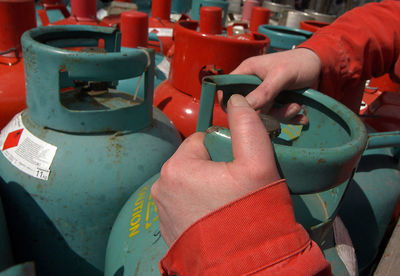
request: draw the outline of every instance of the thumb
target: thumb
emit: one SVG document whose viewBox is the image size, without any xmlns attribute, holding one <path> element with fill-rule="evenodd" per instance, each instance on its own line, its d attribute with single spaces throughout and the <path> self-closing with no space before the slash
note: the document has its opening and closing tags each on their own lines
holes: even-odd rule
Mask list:
<svg viewBox="0 0 400 276">
<path fill-rule="evenodd" d="M 263 124 L 254 109 L 249 104 L 243 96 L 234 94 L 228 102 L 228 120 L 231 132 L 232 142 L 232 147 L 234 158 L 233 162 L 235 166 L 246 167 L 248 170 L 256 173 L 261 172 L 261 175 L 268 174 L 268 179 L 272 181 L 280 179 L 278 171 L 276 167 L 273 149 L 269 136 Z"/>
</svg>

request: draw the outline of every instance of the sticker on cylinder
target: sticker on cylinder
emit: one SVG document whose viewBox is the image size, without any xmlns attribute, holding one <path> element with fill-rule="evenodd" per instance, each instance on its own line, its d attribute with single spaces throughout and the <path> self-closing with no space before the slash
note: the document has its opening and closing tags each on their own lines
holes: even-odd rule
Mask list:
<svg viewBox="0 0 400 276">
<path fill-rule="evenodd" d="M 39 179 L 48 180 L 50 172 L 50 167 L 56 153 L 57 147 L 42 140 L 35 136 L 24 127 L 22 120 L 21 113 L 18 113 L 0 133 L 0 149 L 5 158 L 14 166 L 25 173 Z"/>
<path fill-rule="evenodd" d="M 149 33 L 154 33 L 159 37 L 172 37 L 173 35 L 173 29 L 171 28 L 161 28 L 153 27 L 148 29 Z"/>
</svg>

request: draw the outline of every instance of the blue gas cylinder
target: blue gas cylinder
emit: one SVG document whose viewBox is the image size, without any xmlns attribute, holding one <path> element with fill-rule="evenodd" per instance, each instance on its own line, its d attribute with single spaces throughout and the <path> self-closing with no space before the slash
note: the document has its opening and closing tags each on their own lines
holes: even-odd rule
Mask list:
<svg viewBox="0 0 400 276">
<path fill-rule="evenodd" d="M 1 271 L 7 268 L 13 264 L 13 261 L 11 248 L 5 216 L 3 210 L 2 202 L 0 196 L 0 271 Z"/>
<path fill-rule="evenodd" d="M 361 158 L 356 172 L 343 201 L 339 214 L 350 234 L 357 257 L 358 265 L 360 273 L 365 275 L 371 272 L 380 252 L 385 245 L 385 240 L 391 232 L 390 224 L 397 219 L 395 211 L 398 206 L 400 198 L 400 170 L 399 159 L 395 155 L 393 149 L 400 147 L 400 131 L 386 132 L 376 132 L 370 128 L 368 148 L 363 154 Z"/>
<path fill-rule="evenodd" d="M 325 255 L 335 266 L 333 270 L 339 274 L 347 275 L 347 270 L 335 247 L 335 239 L 332 229 L 336 215 L 367 141 L 366 129 L 357 116 L 344 106 L 332 99 L 314 90 L 309 89 L 300 91 L 282 92 L 277 100 L 281 105 L 293 101 L 305 106 L 310 123 L 307 127 L 297 128 L 291 125 L 281 124 L 282 133 L 272 141 L 278 166 L 282 177 L 286 178 L 287 183 L 292 195 L 296 219 L 301 223 L 311 236 L 320 246 L 324 245 L 326 249 Z M 159 275 L 158 263 L 168 249 L 160 234 L 157 210 L 150 193 L 151 186 L 159 176 L 155 175 L 141 186 L 128 200 L 120 212 L 111 232 L 107 248 L 105 275 Z M 212 112 L 216 91 L 220 90 L 224 92 L 225 103 L 233 93 L 247 94 L 262 82 L 254 76 L 222 75 L 203 78 L 201 101 L 197 126 L 197 131 L 204 131 L 208 129 L 204 142 L 212 160 L 219 162 L 230 162 L 233 158 L 229 129 L 218 127 L 209 128 L 212 123 Z"/>
<path fill-rule="evenodd" d="M 312 36 L 313 33 L 311 32 L 295 28 L 283 26 L 279 26 L 273 25 L 265 24 L 258 27 L 258 32 L 263 34 L 269 37 L 271 41 L 270 46 L 267 53 L 271 53 L 285 50 L 289 50 L 296 46 L 305 41 Z"/>
<path fill-rule="evenodd" d="M 91 26 L 53 26 L 33 29 L 25 33 L 22 38 L 27 91 L 27 109 L 15 116 L 0 133 L 0 174 L 4 181 L 0 187 L 6 208 L 11 237 L 17 262 L 34 261 L 39 275 L 103 275 L 106 244 L 111 227 L 119 211 L 129 196 L 150 177 L 159 171 L 162 165 L 173 153 L 180 143 L 180 137 L 170 120 L 153 106 L 154 53 L 152 49 L 132 49 L 128 52 L 119 52 L 120 33 L 117 29 Z M 118 80 L 140 76 L 144 72 L 144 94 L 142 98 L 116 89 Z"/>
</svg>

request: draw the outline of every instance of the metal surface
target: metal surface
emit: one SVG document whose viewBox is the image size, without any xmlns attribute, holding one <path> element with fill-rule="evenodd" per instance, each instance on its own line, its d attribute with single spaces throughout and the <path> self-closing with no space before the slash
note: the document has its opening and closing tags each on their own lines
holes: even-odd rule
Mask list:
<svg viewBox="0 0 400 276">
<path fill-rule="evenodd" d="M 0 52 L 4 52 L 0 56 L 7 57 L 21 57 L 21 51 L 20 36 L 27 30 L 36 27 L 35 12 L 35 6 L 33 1 L 28 0 L 12 1 L 8 0 L 0 1 Z M 16 49 L 13 51 L 7 52 L 11 49 Z"/>
<path fill-rule="evenodd" d="M 359 119 L 344 106 L 328 97 L 313 90 L 301 90 L 296 93 L 283 93 L 278 99 L 279 104 L 294 101 L 305 105 L 308 111 L 307 115 L 310 123 L 299 138 L 289 145 L 280 140 L 274 141 L 276 157 L 283 161 L 280 167 L 283 176 L 287 178 L 288 185 L 292 193 L 314 193 L 332 188 L 348 180 L 349 176 L 357 164 L 357 156 L 359 157 L 365 148 L 367 139 L 365 127 Z M 224 102 L 234 93 L 247 94 L 262 82 L 257 77 L 251 76 L 229 75 L 231 76 L 213 76 L 203 80 L 202 94 L 199 112 L 200 114 L 197 125 L 197 131 L 205 131 L 212 123 L 212 107 L 211 103 L 214 99 L 216 91 L 220 89 L 224 91 Z M 309 175 L 313 175 L 313 182 L 309 183 Z"/>
<path fill-rule="evenodd" d="M 105 270 L 104 276 L 121 275 L 141 275 L 146 276 L 155 275 L 160 275 L 158 264 L 169 248 L 165 243 L 160 233 L 158 217 L 155 204 L 151 196 L 150 191 L 153 184 L 158 178 L 160 174 L 156 174 L 142 185 L 127 201 L 121 210 L 114 224 L 108 241 L 107 248 Z"/>
<path fill-rule="evenodd" d="M 360 160 L 357 170 L 345 196 L 339 213 L 348 230 L 354 245 L 356 251 L 359 268 L 361 273 L 368 273 L 376 260 L 380 249 L 385 244 L 382 244 L 389 228 L 400 199 L 400 172 L 399 159 L 395 157 L 391 147 L 395 146 L 400 149 L 400 132 L 376 133 L 370 129 L 368 144 L 368 148 L 363 154 Z"/>
<path fill-rule="evenodd" d="M 173 44 L 173 37 L 172 32 L 173 34 L 174 23 L 170 20 L 171 6 L 171 0 L 153 0 L 152 3 L 151 18 L 150 16 L 148 25 L 149 27 L 149 31 L 155 33 L 162 44 L 162 49 L 158 44 L 154 49 L 159 52 L 166 56 L 169 50 Z"/>
<path fill-rule="evenodd" d="M 152 97 L 154 66 L 154 51 L 150 49 L 132 49 L 128 52 L 118 52 L 119 33 L 113 29 L 88 26 L 53 26 L 29 31 L 22 38 L 26 67 L 28 98 L 28 109 L 22 113 L 21 119 L 25 129 L 39 139 L 58 148 L 51 164 L 49 179 L 43 180 L 29 175 L 11 164 L 4 156 L 4 147 L 0 156 L 0 174 L 4 180 L 0 189 L 5 198 L 4 204 L 17 262 L 34 260 L 38 275 L 101 275 L 104 268 L 104 259 L 107 240 L 113 221 L 127 198 L 147 179 L 160 170 L 162 164 L 169 158 L 179 145 L 180 139 L 170 120 L 157 109 L 152 107 Z M 114 81 L 140 75 L 144 70 L 145 96 L 132 101 L 132 94 L 119 92 L 113 88 Z M 98 39 L 104 41 L 106 52 L 80 52 L 60 49 L 64 47 L 90 46 L 95 40 L 97 46 Z M 85 81 L 101 88 L 104 83 L 110 87 L 100 93 L 82 93 L 78 85 Z M 33 148 L 27 150 L 34 154 Z"/>
<path fill-rule="evenodd" d="M 245 0 L 243 4 L 242 13 L 242 15 L 241 20 L 245 22 L 249 22 L 252 16 L 252 11 L 254 7 L 256 7 L 260 6 L 260 1 L 256 0 Z"/>
<path fill-rule="evenodd" d="M 64 10 L 63 14 L 63 18 L 52 22 L 46 18 L 43 11 L 43 20 L 42 22 L 44 26 L 57 25 L 83 25 L 106 26 L 113 26 L 119 23 L 119 17 L 111 19 L 106 17 L 102 21 L 98 20 L 96 15 L 97 11 L 97 4 L 96 0 L 71 0 L 71 12 L 68 17 L 67 14 Z"/>
<path fill-rule="evenodd" d="M 288 10 L 284 12 L 282 17 L 280 18 L 279 25 L 283 25 L 289 27 L 296 28 L 300 28 L 300 22 L 306 20 L 315 20 L 314 16 L 310 14 L 301 11 L 295 10 Z"/>
<path fill-rule="evenodd" d="M 265 24 L 267 25 L 262 25 L 258 27 L 258 32 L 263 34 L 269 37 L 271 41 L 270 46 L 267 53 L 271 53 L 280 51 L 293 49 L 296 46 L 305 41 L 312 36 L 311 32 L 294 28 L 282 26 L 277 26 L 271 25 Z"/>
<path fill-rule="evenodd" d="M 266 36 L 261 34 L 248 32 L 240 35 L 234 35 L 228 32 L 221 35 L 203 33 L 198 31 L 198 21 L 182 21 L 175 24 L 175 51 L 172 57 L 170 74 L 168 80 L 160 84 L 155 91 L 154 104 L 162 110 L 174 123 L 179 131 L 186 137 L 194 132 L 197 118 L 201 88 L 201 79 L 205 76 L 225 73 L 229 73 L 234 69 L 245 59 L 252 56 L 264 54 L 268 48 L 269 40 Z M 216 101 L 214 110 L 214 114 L 218 124 L 223 126 L 227 126 L 226 115 Z"/>
<path fill-rule="evenodd" d="M 371 93 L 364 92 L 363 100 L 367 105 L 362 115 L 363 121 L 378 131 L 393 131 L 400 130 L 400 93 L 383 92 L 376 90 L 375 92 Z"/>
<path fill-rule="evenodd" d="M 35 13 L 35 7 L 33 1 L 24 1 L 1 1 L 0 4 L 0 66 L 0 129 L 4 127 L 14 115 L 26 107 L 25 100 L 25 85 L 24 68 L 22 58 L 22 51 L 20 41 L 21 35 L 27 30 L 36 26 Z"/>
<path fill-rule="evenodd" d="M 151 52 L 147 50 L 133 49 L 128 52 L 119 52 L 120 34 L 115 29 L 75 25 L 71 26 L 39 28 L 28 31 L 23 35 L 22 40 L 25 56 L 26 85 L 30 87 L 31 91 L 27 96 L 27 103 L 31 119 L 40 125 L 53 129 L 72 133 L 76 132 L 85 133 L 126 130 L 137 131 L 147 127 L 151 124 L 153 94 L 149 92 L 142 98 L 143 103 L 135 102 L 121 94 L 117 93 L 109 97 L 105 96 L 100 99 L 90 97 L 86 102 L 74 96 L 74 91 L 67 93 L 59 93 L 60 89 L 69 87 L 73 81 L 105 81 L 110 82 L 140 76 L 144 71 L 147 91 L 153 91 L 153 70 L 146 70 L 151 61 L 150 56 Z M 65 39 L 61 41 L 68 47 L 68 43 L 78 43 L 73 46 L 82 46 L 93 44 L 97 45 L 99 39 L 103 39 L 108 53 L 104 54 L 85 52 L 73 52 L 59 48 L 61 38 Z M 129 118 L 135 118 L 135 120 L 118 120 L 118 116 Z M 48 70 L 38 70 L 40 64 Z M 118 105 L 125 108 L 114 108 L 113 105 Z"/>
<path fill-rule="evenodd" d="M 309 111 L 307 115 L 310 121 L 310 128 L 304 130 L 296 141 L 306 140 L 314 144 L 311 146 L 320 148 L 319 157 L 325 161 L 311 164 L 312 172 L 307 167 L 307 161 L 313 154 L 313 148 L 306 148 L 296 144 L 280 144 L 279 138 L 273 139 L 273 145 L 275 150 L 278 166 L 281 172 L 287 179 L 291 192 L 304 192 L 304 194 L 292 194 L 296 218 L 309 232 L 312 238 L 318 242 L 320 246 L 325 245 L 327 258 L 335 265 L 334 271 L 339 272 L 346 276 L 346 269 L 332 244 L 332 235 L 331 225 L 336 215 L 337 209 L 345 192 L 361 153 L 366 145 L 366 131 L 359 119 L 349 110 L 332 99 L 312 90 L 305 91 L 286 92 L 284 98 L 308 105 Z M 156 175 L 146 182 L 127 202 L 120 213 L 113 227 L 108 244 L 107 250 L 105 275 L 133 275 L 158 275 L 158 263 L 168 249 L 160 235 L 157 213 L 150 195 L 151 184 L 159 177 Z M 208 77 L 203 80 L 203 89 L 197 131 L 207 131 L 204 142 L 212 160 L 219 162 L 230 162 L 233 158 L 229 129 L 218 127 L 207 128 L 211 126 L 214 97 L 217 90 L 221 89 L 224 93 L 224 103 L 234 93 L 246 94 L 259 84 L 260 80 L 253 76 L 225 75 L 221 76 Z M 341 164 L 350 168 L 342 180 L 336 181 L 335 173 L 329 173 L 323 163 Z M 358 149 L 349 155 L 350 163 L 343 162 L 342 155 L 350 150 L 346 145 Z M 286 175 L 288 171 L 287 162 L 293 167 L 299 168 L 295 175 Z M 323 151 L 331 151 L 337 158 L 328 160 L 324 155 Z M 324 174 L 320 187 L 313 186 L 318 180 L 318 173 Z M 292 152 L 286 151 L 283 155 L 284 148 L 292 148 Z M 295 164 L 289 159 L 296 159 L 300 162 Z M 323 117 L 323 123 L 319 121 L 318 117 Z M 334 182 L 333 186 L 324 186 Z M 313 178 L 312 184 L 309 177 Z"/>
<path fill-rule="evenodd" d="M 263 7 L 256 7 L 252 9 L 252 14 L 249 27 L 250 31 L 254 32 L 258 32 L 257 31 L 260 25 L 268 24 L 269 22 L 270 14 L 270 10 L 267 9 Z"/>
<path fill-rule="evenodd" d="M 188 13 L 190 10 L 192 4 L 192 0 L 172 0 L 172 4 L 171 9 L 172 13 L 180 14 L 183 13 Z"/>
<path fill-rule="evenodd" d="M 332 15 L 324 13 L 320 13 L 313 10 L 307 9 L 306 8 L 305 12 L 310 15 L 314 18 L 314 20 L 327 23 L 332 23 L 337 17 L 336 15 Z"/>
<path fill-rule="evenodd" d="M 71 15 L 69 11 L 62 1 L 51 1 L 48 3 L 49 1 L 40 1 L 36 3 L 36 11 L 38 16 L 37 19 L 37 25 L 40 26 L 45 26 L 49 25 L 54 22 L 57 21 L 67 18 Z"/>
<path fill-rule="evenodd" d="M 34 263 L 30 262 L 26 262 L 28 263 L 19 264 L 11 267 L 5 270 L 0 272 L 0 276 L 34 276 L 36 275 L 35 271 L 35 267 Z"/>
<path fill-rule="evenodd" d="M 3 207 L 1 197 L 0 198 L 0 271 L 2 271 L 11 266 L 14 264 L 14 259 L 13 261 L 11 246 L 8 232 L 6 219 L 3 211 Z M 1 183 L 1 179 L 0 177 L 0 181 Z"/>
<path fill-rule="evenodd" d="M 0 91 L 3 91 L 0 95 L 0 129 L 4 127 L 11 119 L 14 115 L 22 110 L 26 107 L 25 99 L 25 84 L 24 67 L 23 63 L 22 58 L 4 58 L 0 56 Z"/>
<path fill-rule="evenodd" d="M 218 7 L 222 8 L 223 12 L 223 21 L 225 24 L 228 11 L 229 2 L 224 0 L 192 0 L 192 6 L 190 16 L 192 20 L 199 20 L 200 18 L 200 10 L 202 6 L 211 6 Z"/>
<path fill-rule="evenodd" d="M 263 2 L 262 6 L 270 10 L 271 12 L 271 19 L 270 17 L 271 23 L 274 23 L 274 25 L 278 24 L 286 11 L 294 9 L 293 8 L 293 7 L 289 5 L 275 3 L 270 1 L 263 1 Z"/>
<path fill-rule="evenodd" d="M 140 12 L 131 11 L 122 13 L 121 19 L 121 53 L 138 50 L 133 48 L 146 47 L 153 41 L 157 41 L 160 46 L 160 51 L 163 52 L 163 44 L 157 36 L 157 35 L 148 32 L 148 19 L 147 14 Z M 118 81 L 117 90 L 127 92 L 137 95 L 140 99 L 144 97 L 145 87 L 145 83 L 143 78 L 144 74 L 140 75 L 142 76 Z M 160 53 L 155 53 L 155 66 L 154 87 L 156 87 L 168 77 L 169 69 L 169 60 Z"/>
</svg>

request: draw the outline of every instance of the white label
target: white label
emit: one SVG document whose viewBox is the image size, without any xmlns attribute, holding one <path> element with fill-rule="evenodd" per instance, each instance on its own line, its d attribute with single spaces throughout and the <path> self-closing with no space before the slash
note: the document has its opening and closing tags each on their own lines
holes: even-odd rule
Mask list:
<svg viewBox="0 0 400 276">
<path fill-rule="evenodd" d="M 164 74 L 167 79 L 169 74 L 170 68 L 170 63 L 166 57 L 164 57 L 162 61 L 157 65 L 157 68 Z"/>
<path fill-rule="evenodd" d="M 56 153 L 57 147 L 46 142 L 33 135 L 33 134 L 26 129 L 22 122 L 21 113 L 18 113 L 0 133 L 0 149 L 5 158 L 14 166 L 25 173 L 39 179 L 47 180 L 50 173 L 50 167 Z"/>
<path fill-rule="evenodd" d="M 156 34 L 159 37 L 172 37 L 173 35 L 173 29 L 171 28 L 149 28 L 149 33 L 151 32 Z"/>
</svg>

